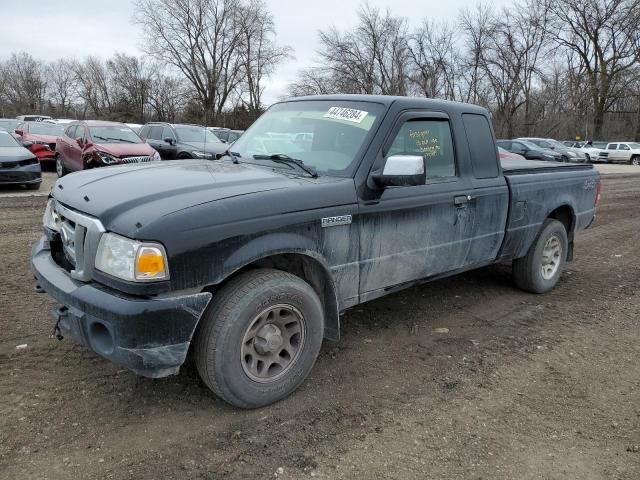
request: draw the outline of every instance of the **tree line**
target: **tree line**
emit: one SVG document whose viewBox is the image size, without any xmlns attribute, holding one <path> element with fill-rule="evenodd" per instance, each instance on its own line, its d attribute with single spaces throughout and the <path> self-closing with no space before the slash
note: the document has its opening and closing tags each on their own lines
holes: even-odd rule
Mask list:
<svg viewBox="0 0 640 480">
<path fill-rule="evenodd" d="M 288 95 L 347 93 L 411 95 L 469 102 L 485 106 L 492 114 L 497 134 L 502 137 L 539 135 L 560 138 L 620 138 L 640 140 L 640 0 L 519 0 L 509 7 L 495 8 L 486 2 L 461 10 L 457 18 L 441 22 L 426 17 L 419 23 L 364 3 L 357 9 L 352 28 L 341 30 L 331 27 L 318 31 L 319 44 L 314 65 L 301 71 L 288 87 Z M 190 121 L 244 129 L 263 111 L 265 83 L 283 62 L 293 60 L 293 49 L 277 43 L 273 17 L 263 0 L 134 0 L 136 13 L 132 21 L 142 29 L 145 54 L 137 57 L 118 52 L 109 58 L 59 59 L 47 63 L 21 51 L 0 62 L 0 117 L 36 112 L 63 118 L 98 118 L 140 123 L 151 120 Z"/>
<path fill-rule="evenodd" d="M 409 20 L 365 3 L 358 8 L 356 25 L 347 31 L 329 28 L 320 32 L 316 64 L 302 72 L 290 88 L 291 95 L 319 94 L 336 92 L 393 95 L 412 95 L 476 103 L 488 108 L 492 113 L 497 134 L 502 137 L 533 136 L 600 139 L 615 137 L 640 140 L 640 0 L 521 0 L 510 6 L 498 9 L 484 2 L 462 10 L 455 22 L 425 20 L 410 29 Z"/>
</svg>

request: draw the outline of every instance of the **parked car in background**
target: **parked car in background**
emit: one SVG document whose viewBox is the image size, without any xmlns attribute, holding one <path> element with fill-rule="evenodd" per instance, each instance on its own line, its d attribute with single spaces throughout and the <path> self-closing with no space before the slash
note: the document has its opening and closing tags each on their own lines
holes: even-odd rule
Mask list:
<svg viewBox="0 0 640 480">
<path fill-rule="evenodd" d="M 498 140 L 497 142 L 498 146 L 512 153 L 520 155 L 529 160 L 554 161 L 562 161 L 561 155 L 553 150 L 542 148 L 533 143 L 522 140 Z"/>
<path fill-rule="evenodd" d="M 0 130 L 0 185 L 23 185 L 29 189 L 36 190 L 40 188 L 41 182 L 41 166 L 36 156 L 20 144 L 17 139 L 8 132 L 4 130 Z"/>
<path fill-rule="evenodd" d="M 606 152 L 607 142 L 599 142 L 587 141 L 582 144 L 579 148 L 584 151 L 589 161 L 593 162 L 598 161 L 601 153 Z"/>
<path fill-rule="evenodd" d="M 140 136 L 146 140 L 148 144 L 158 151 L 163 160 L 199 158 L 197 159 L 216 159 L 226 152 L 228 146 L 224 143 L 213 133 L 203 126 L 190 124 L 173 124 L 161 122 L 150 122 L 145 125 L 140 132 Z"/>
<path fill-rule="evenodd" d="M 579 149 L 568 147 L 557 140 L 545 138 L 531 138 L 521 137 L 516 140 L 524 140 L 537 145 L 540 147 L 553 150 L 561 155 L 561 161 L 566 162 L 583 162 L 588 161 L 587 156 L 584 152 Z"/>
<path fill-rule="evenodd" d="M 510 152 L 502 147 L 498 146 L 498 152 L 500 160 L 526 160 L 524 156 Z"/>
<path fill-rule="evenodd" d="M 13 134 L 15 129 L 20 122 L 20 121 L 16 119 L 11 119 L 3 118 L 1 119 L 0 120 L 0 129 L 2 129 L 11 134 Z"/>
<path fill-rule="evenodd" d="M 608 143 L 606 149 L 602 150 L 597 160 L 609 163 L 626 163 L 637 166 L 640 166 L 640 144 L 633 142 L 617 142 L 613 143 Z"/>
<path fill-rule="evenodd" d="M 215 127 L 209 127 L 208 129 L 214 133 L 223 143 L 232 143 L 236 141 L 244 132 L 244 130 L 233 130 L 225 128 Z"/>
<path fill-rule="evenodd" d="M 51 119 L 51 117 L 46 115 L 34 114 L 29 114 L 27 115 L 20 115 L 15 118 L 21 122 L 32 121 L 40 121 L 47 120 Z"/>
<path fill-rule="evenodd" d="M 133 130 L 122 123 L 92 120 L 75 122 L 68 126 L 56 144 L 56 170 L 60 178 L 70 172 L 111 165 L 143 163 L 160 160 L 160 155 L 149 145 L 142 140 Z"/>
<path fill-rule="evenodd" d="M 57 138 L 63 135 L 65 126 L 42 122 L 23 122 L 18 125 L 15 130 L 16 138 L 27 148 L 36 155 L 39 161 L 46 164 L 55 162 L 55 154 Z"/>
</svg>

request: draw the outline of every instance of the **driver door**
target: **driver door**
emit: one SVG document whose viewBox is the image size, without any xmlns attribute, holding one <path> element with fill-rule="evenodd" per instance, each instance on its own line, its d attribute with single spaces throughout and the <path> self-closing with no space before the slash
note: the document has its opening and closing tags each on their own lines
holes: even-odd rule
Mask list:
<svg viewBox="0 0 640 480">
<path fill-rule="evenodd" d="M 382 165 L 390 155 L 419 155 L 424 158 L 426 178 L 425 185 L 389 187 L 380 190 L 376 199 L 360 201 L 359 209 L 360 225 L 360 287 L 361 302 L 383 295 L 391 287 L 458 269 L 465 265 L 473 233 L 473 210 L 470 206 L 469 196 L 472 191 L 471 183 L 461 175 L 449 120 L 445 114 L 437 113 L 430 114 L 408 113 L 400 116 L 394 128 L 394 132 L 378 154 L 375 164 Z"/>
</svg>

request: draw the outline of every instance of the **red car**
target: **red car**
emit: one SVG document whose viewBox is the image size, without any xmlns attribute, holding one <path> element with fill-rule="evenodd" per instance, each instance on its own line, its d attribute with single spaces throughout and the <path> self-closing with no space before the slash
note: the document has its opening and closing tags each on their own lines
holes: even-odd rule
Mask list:
<svg viewBox="0 0 640 480">
<path fill-rule="evenodd" d="M 129 127 L 122 123 L 90 120 L 70 123 L 56 144 L 56 171 L 60 177 L 70 172 L 99 167 L 121 164 L 127 164 L 147 162 L 160 160 L 160 154 L 146 143 Z"/>
<path fill-rule="evenodd" d="M 501 147 L 498 147 L 499 155 L 500 160 L 526 160 L 526 158 L 518 154 L 512 153 Z"/>
<path fill-rule="evenodd" d="M 56 124 L 29 121 L 20 123 L 15 129 L 16 138 L 37 157 L 41 164 L 53 163 L 55 159 L 55 154 L 57 138 L 63 134 L 64 127 Z"/>
</svg>

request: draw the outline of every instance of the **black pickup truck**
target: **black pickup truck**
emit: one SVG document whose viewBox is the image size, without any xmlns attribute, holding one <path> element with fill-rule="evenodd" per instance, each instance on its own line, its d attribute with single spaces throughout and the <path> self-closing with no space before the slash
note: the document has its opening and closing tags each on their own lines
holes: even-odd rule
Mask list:
<svg viewBox="0 0 640 480">
<path fill-rule="evenodd" d="M 575 233 L 591 225 L 600 196 L 601 181 L 592 166 L 529 161 L 500 163 L 488 111 L 476 106 L 418 98 L 371 96 L 321 96 L 300 98 L 275 104 L 219 160 L 164 162 L 89 170 L 62 177 L 53 187 L 44 216 L 44 235 L 32 249 L 32 266 L 38 286 L 63 305 L 54 313 L 57 336 L 68 335 L 104 357 L 143 376 L 160 377 L 176 373 L 191 349 L 201 378 L 216 394 L 233 405 L 249 408 L 263 406 L 289 395 L 310 374 L 324 338 L 338 340 L 341 313 L 353 306 L 412 285 L 499 262 L 512 261 L 515 285 L 530 292 L 543 293 L 556 286 L 566 261 L 572 260 Z"/>
</svg>

